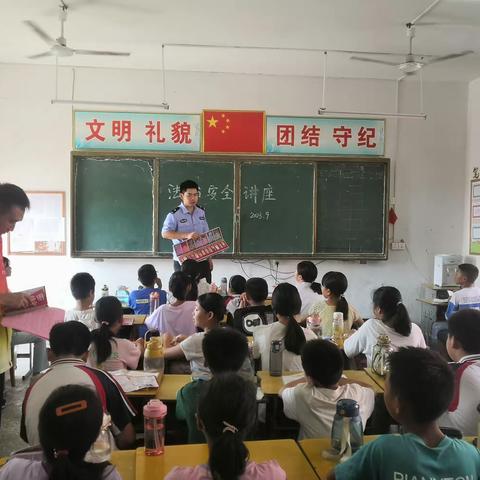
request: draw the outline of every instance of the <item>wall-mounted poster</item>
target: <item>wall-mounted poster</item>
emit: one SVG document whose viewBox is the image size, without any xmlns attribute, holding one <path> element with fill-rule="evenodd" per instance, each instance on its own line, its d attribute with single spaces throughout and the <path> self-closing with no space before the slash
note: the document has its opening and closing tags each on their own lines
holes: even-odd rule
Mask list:
<svg viewBox="0 0 480 480">
<path fill-rule="evenodd" d="M 23 221 L 17 223 L 14 231 L 9 233 L 8 238 L 8 249 L 10 254 L 41 255 L 65 255 L 66 249 L 65 204 L 65 192 L 26 192 L 30 201 L 30 209 L 26 209 Z"/>
<path fill-rule="evenodd" d="M 470 214 L 470 241 L 469 254 L 480 255 L 480 180 L 471 180 L 471 191 Z"/>
</svg>

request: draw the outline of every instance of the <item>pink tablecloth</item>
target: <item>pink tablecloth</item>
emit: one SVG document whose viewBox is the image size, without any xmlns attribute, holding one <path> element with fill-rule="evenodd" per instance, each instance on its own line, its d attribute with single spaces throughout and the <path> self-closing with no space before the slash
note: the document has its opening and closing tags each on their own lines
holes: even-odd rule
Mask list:
<svg viewBox="0 0 480 480">
<path fill-rule="evenodd" d="M 29 333 L 48 340 L 51 328 L 56 324 L 64 321 L 65 311 L 59 308 L 48 307 L 37 310 L 5 317 L 1 320 L 1 324 L 5 327 L 13 328 L 20 331 Z"/>
</svg>

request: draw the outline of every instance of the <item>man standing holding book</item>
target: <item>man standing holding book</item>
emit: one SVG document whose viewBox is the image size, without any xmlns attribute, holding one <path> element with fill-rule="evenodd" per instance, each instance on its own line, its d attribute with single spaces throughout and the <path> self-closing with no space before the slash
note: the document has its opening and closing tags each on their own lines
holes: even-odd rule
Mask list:
<svg viewBox="0 0 480 480">
<path fill-rule="evenodd" d="M 6 183 L 0 183 L 0 258 L 3 258 L 3 254 L 2 235 L 14 230 L 16 223 L 22 220 L 26 209 L 30 207 L 30 202 L 25 192 L 19 187 L 15 185 Z M 22 293 L 10 293 L 7 286 L 6 273 L 3 261 L 0 264 L 0 319 L 4 310 L 27 307 L 30 303 L 29 297 Z M 3 396 L 5 380 L 5 372 L 9 370 L 11 365 L 11 344 L 12 330 L 2 326 L 0 321 L 0 400 L 3 400 Z M 0 423 L 1 421 L 1 409 L 0 411 Z"/>
<path fill-rule="evenodd" d="M 173 246 L 174 271 L 179 271 L 181 267 L 176 254 L 174 246 L 183 241 L 191 239 L 195 240 L 201 234 L 209 231 L 209 227 L 207 222 L 204 208 L 198 205 L 199 193 L 199 188 L 197 183 L 191 180 L 186 180 L 180 184 L 180 197 L 181 201 L 180 205 L 170 212 L 165 219 L 162 230 L 162 238 L 172 240 Z M 208 283 L 211 283 L 211 271 L 214 267 L 210 257 L 207 261 L 209 265 L 209 274 L 206 279 Z"/>
</svg>

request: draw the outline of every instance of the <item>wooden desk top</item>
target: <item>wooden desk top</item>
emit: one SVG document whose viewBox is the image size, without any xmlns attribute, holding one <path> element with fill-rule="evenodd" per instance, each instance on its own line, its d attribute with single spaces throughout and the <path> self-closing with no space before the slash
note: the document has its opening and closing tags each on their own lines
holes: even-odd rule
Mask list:
<svg viewBox="0 0 480 480">
<path fill-rule="evenodd" d="M 331 438 L 321 438 L 319 439 L 306 439 L 299 442 L 301 448 L 308 459 L 313 466 L 320 480 L 326 480 L 328 473 L 336 466 L 338 462 L 333 460 L 328 460 L 322 457 L 322 452 L 331 446 Z M 378 437 L 374 435 L 373 436 L 364 436 L 364 443 L 368 443 Z"/>
<path fill-rule="evenodd" d="M 122 451 L 112 451 L 111 462 L 116 467 L 119 472 L 122 479 L 125 480 L 135 480 L 136 470 L 136 450 L 126 450 Z"/>
<path fill-rule="evenodd" d="M 127 322 L 133 321 L 133 325 L 143 325 L 147 316 L 148 315 L 143 315 L 125 314 L 127 315 L 123 315 L 124 320 L 129 321 Z"/>
<path fill-rule="evenodd" d="M 284 386 L 282 377 L 271 377 L 268 371 L 258 371 L 257 374 L 261 381 L 260 386 L 263 392 L 267 396 L 273 396 L 277 395 L 281 388 Z M 343 374 L 345 375 L 347 379 L 360 381 L 369 385 L 377 393 L 383 393 L 383 388 L 373 379 L 367 375 L 367 373 L 361 370 L 344 370 Z M 284 376 L 299 374 L 300 372 L 284 372 Z"/>
<path fill-rule="evenodd" d="M 206 464 L 208 460 L 208 448 L 206 444 L 196 445 L 180 445 L 166 446 L 164 455 L 147 457 L 143 448 L 138 448 L 136 452 L 136 479 L 141 480 L 151 480 L 163 478 L 174 466 L 194 466 L 200 464 Z M 267 460 L 276 459 L 286 473 L 289 480 L 301 480 L 318 479 L 314 471 L 297 444 L 292 440 L 271 440 L 267 441 L 257 441 L 245 442 L 250 452 L 250 459 L 257 462 L 262 462 Z"/>
<path fill-rule="evenodd" d="M 431 299 L 425 299 L 417 298 L 417 302 L 418 300 L 421 304 L 422 303 L 438 307 L 447 307 L 448 305 L 448 300 L 440 302 L 435 302 Z"/>
<path fill-rule="evenodd" d="M 370 367 L 364 369 L 368 376 L 376 382 L 382 390 L 383 392 L 385 388 L 385 377 L 380 376 L 374 372 L 373 371 Z"/>
<path fill-rule="evenodd" d="M 133 392 L 127 393 L 127 396 L 132 397 L 154 397 L 163 401 L 175 401 L 177 392 L 185 385 L 192 381 L 191 375 L 171 374 L 165 374 L 163 376 L 158 389 L 150 388 L 152 389 L 145 389 Z"/>
</svg>

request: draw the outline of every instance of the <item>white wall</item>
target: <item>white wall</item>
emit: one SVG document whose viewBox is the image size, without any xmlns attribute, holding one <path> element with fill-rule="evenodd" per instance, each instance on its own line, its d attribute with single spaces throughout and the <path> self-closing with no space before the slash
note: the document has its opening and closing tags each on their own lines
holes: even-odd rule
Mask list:
<svg viewBox="0 0 480 480">
<path fill-rule="evenodd" d="M 346 273 L 350 284 L 346 297 L 366 316 L 370 314 L 371 290 L 382 284 L 395 285 L 401 290 L 414 318 L 418 318 L 419 307 L 416 301 L 421 283 L 432 278 L 433 254 L 462 251 L 465 201 L 465 140 L 467 125 L 467 84 L 438 82 L 425 84 L 425 109 L 429 115 L 428 120 L 387 120 L 386 155 L 393 158 L 396 174 L 396 206 L 399 219 L 395 227 L 395 237 L 407 241 L 408 252 L 390 252 L 389 260 L 361 265 L 357 262 L 324 262 L 319 265 L 320 277 L 325 271 L 336 269 Z M 54 70 L 50 66 L 0 65 L 0 180 L 18 184 L 27 190 L 65 190 L 69 200 L 71 137 L 71 107 L 49 104 L 54 92 Z M 321 80 L 316 78 L 168 72 L 168 102 L 174 112 L 199 112 L 202 108 L 247 109 L 262 109 L 271 114 L 315 115 L 321 99 Z M 119 284 L 136 287 L 136 270 L 141 262 L 137 260 L 107 260 L 103 262 L 65 257 L 12 256 L 14 274 L 10 283 L 13 290 L 40 284 L 47 286 L 51 305 L 67 307 L 72 303 L 68 286 L 70 276 L 77 271 L 90 271 L 97 280 L 98 290 L 105 282 L 112 290 Z M 82 69 L 76 72 L 75 98 L 157 103 L 161 101 L 161 74 L 155 71 Z M 395 82 L 370 80 L 330 79 L 327 86 L 327 105 L 330 109 L 390 112 L 396 110 Z M 414 82 L 402 82 L 399 94 L 400 112 L 419 112 L 418 85 Z M 217 260 L 215 264 L 214 279 L 243 272 L 239 263 Z M 71 96 L 71 70 L 61 70 L 59 97 Z M 244 264 L 243 268 L 248 276 L 266 276 L 270 274 L 267 261 L 260 265 Z M 296 261 L 281 261 L 279 279 L 292 279 Z M 171 261 L 157 260 L 156 264 L 166 285 L 171 271 Z M 398 144 L 395 132 L 398 124 Z"/>
<path fill-rule="evenodd" d="M 480 167 L 480 161 L 477 154 L 480 150 L 480 137 L 479 133 L 480 127 L 480 78 L 470 82 L 468 93 L 467 140 L 466 154 L 465 195 L 465 217 L 464 240 L 464 253 L 469 254 L 470 206 L 470 183 L 473 177 L 473 168 Z"/>
</svg>

